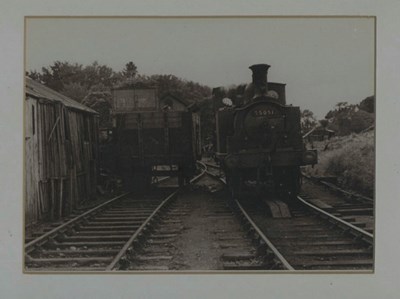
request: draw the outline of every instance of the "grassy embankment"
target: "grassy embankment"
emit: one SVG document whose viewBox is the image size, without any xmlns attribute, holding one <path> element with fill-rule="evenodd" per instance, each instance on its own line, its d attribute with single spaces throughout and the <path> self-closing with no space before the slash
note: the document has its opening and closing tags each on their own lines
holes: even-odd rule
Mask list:
<svg viewBox="0 0 400 299">
<path fill-rule="evenodd" d="M 314 142 L 313 146 L 318 150 L 318 156 L 319 162 L 314 168 L 308 167 L 304 170 L 307 174 L 315 176 L 336 176 L 338 180 L 338 184 L 344 188 L 346 188 L 373 198 L 375 181 L 375 158 L 374 131 L 363 133 L 337 137 L 332 138 L 328 141 Z"/>
</svg>

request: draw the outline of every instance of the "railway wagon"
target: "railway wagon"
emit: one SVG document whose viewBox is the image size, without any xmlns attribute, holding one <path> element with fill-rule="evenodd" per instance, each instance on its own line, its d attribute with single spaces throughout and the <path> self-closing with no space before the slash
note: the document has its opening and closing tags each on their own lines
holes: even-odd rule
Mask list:
<svg viewBox="0 0 400 299">
<path fill-rule="evenodd" d="M 251 66 L 253 81 L 245 87 L 243 94 L 243 99 L 240 104 L 236 106 L 228 99 L 223 100 L 227 106 L 216 113 L 217 150 L 216 155 L 226 174 L 228 185 L 234 197 L 239 196 L 244 188 L 253 187 L 253 190 L 262 190 L 268 188 L 275 191 L 281 198 L 290 198 L 298 193 L 300 186 L 300 166 L 317 163 L 317 152 L 312 150 L 306 150 L 301 136 L 300 119 L 300 109 L 291 105 L 286 105 L 285 84 L 268 82 L 267 73 L 270 66 L 265 63 Z"/>
<path fill-rule="evenodd" d="M 136 191 L 148 188 L 154 178 L 162 176 L 178 176 L 179 186 L 184 184 L 196 172 L 196 160 L 200 158 L 201 151 L 200 138 L 200 120 L 198 115 L 192 111 L 190 106 L 185 102 L 169 95 L 159 100 L 156 88 L 131 88 L 129 89 L 113 89 L 113 131 L 117 159 L 116 164 L 117 173 L 123 178 L 124 187 L 128 190 Z"/>
</svg>

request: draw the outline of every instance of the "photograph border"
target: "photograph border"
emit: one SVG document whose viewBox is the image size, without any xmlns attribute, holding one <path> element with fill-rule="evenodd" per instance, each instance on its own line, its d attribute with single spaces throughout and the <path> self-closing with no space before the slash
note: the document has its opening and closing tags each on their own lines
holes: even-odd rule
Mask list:
<svg viewBox="0 0 400 299">
<path fill-rule="evenodd" d="M 26 87 L 25 80 L 27 48 L 27 24 L 29 19 L 64 19 L 68 20 L 79 19 L 139 19 L 185 19 L 189 20 L 196 19 L 288 19 L 372 19 L 374 23 L 374 36 L 372 37 L 374 44 L 374 84 L 375 108 L 376 106 L 376 61 L 377 39 L 377 21 L 376 16 L 368 15 L 250 15 L 215 15 L 211 16 L 207 15 L 195 15 L 191 16 L 185 15 L 164 15 L 142 16 L 138 15 L 126 16 L 52 16 L 41 16 L 24 16 L 24 70 L 23 74 L 24 90 L 24 97 Z M 162 274 L 223 274 L 232 275 L 241 274 L 341 274 L 374 274 L 376 266 L 375 254 L 376 244 L 376 234 L 374 234 L 373 262 L 373 266 L 371 270 L 279 270 L 170 270 L 166 271 L 138 270 L 106 271 L 41 271 L 27 270 L 25 267 L 25 262 L 23 262 L 22 269 L 24 274 L 37 274 L 41 275 L 50 274 L 98 274 L 102 275 L 111 274 Z M 25 211 L 26 197 L 25 199 L 26 190 L 25 165 L 26 161 L 25 148 L 25 141 L 24 144 L 23 159 L 24 167 L 24 192 L 23 211 Z M 375 167 L 374 188 L 374 231 L 376 231 L 376 169 Z M 375 162 L 376 160 L 376 114 L 375 112 L 374 130 Z M 24 215 L 23 228 L 23 236 L 25 236 L 26 219 Z M 23 255 L 22 260 L 25 261 L 25 253 L 23 249 Z M 24 133 L 23 140 L 25 135 L 25 116 L 24 119 Z M 25 104 L 24 109 L 23 115 L 25 115 Z M 24 238 L 22 241 L 25 244 Z"/>
<path fill-rule="evenodd" d="M 0 12 L 1 20 L 0 35 L 6 42 L 2 44 L 2 67 L 7 76 L 0 78 L 4 99 L 0 104 L 0 135 L 7 140 L 0 148 L 2 167 L 0 174 L 2 180 L 0 201 L 3 215 L 0 219 L 0 260 L 2 267 L 0 274 L 0 293 L 8 298 L 38 297 L 57 298 L 86 298 L 90 297 L 105 298 L 115 297 L 122 298 L 263 298 L 267 296 L 275 298 L 308 298 L 317 296 L 323 298 L 397 298 L 399 289 L 400 261 L 398 257 L 399 240 L 392 237 L 398 230 L 400 218 L 393 217 L 400 209 L 398 180 L 400 167 L 397 155 L 393 149 L 400 147 L 398 135 L 398 120 L 400 85 L 399 63 L 400 59 L 400 35 L 397 30 L 400 26 L 398 14 L 400 3 L 396 0 L 385 0 L 378 3 L 372 0 L 340 2 L 336 1 L 311 1 L 275 0 L 261 3 L 257 1 L 223 0 L 218 2 L 206 0 L 199 4 L 192 0 L 150 1 L 120 1 L 112 3 L 84 2 L 76 0 L 57 0 L 57 6 L 43 0 L 30 1 L 22 0 L 17 2 L 5 0 Z M 376 207 L 376 228 L 380 238 L 376 240 L 376 267 L 374 275 L 289 275 L 269 276 L 265 279 L 258 275 L 202 275 L 196 277 L 176 274 L 163 276 L 157 275 L 107 276 L 55 275 L 26 275 L 21 272 L 21 259 L 22 205 L 23 195 L 20 183 L 23 179 L 22 150 L 21 136 L 23 132 L 21 111 L 24 97 L 21 79 L 23 51 L 23 29 L 24 16 L 57 15 L 124 15 L 127 11 L 144 16 L 149 15 L 234 14 L 255 15 L 261 12 L 276 15 L 365 15 L 376 16 L 377 23 L 376 66 L 376 95 L 379 99 L 380 107 L 376 112 L 377 127 L 376 132 L 376 196 L 383 199 Z"/>
</svg>

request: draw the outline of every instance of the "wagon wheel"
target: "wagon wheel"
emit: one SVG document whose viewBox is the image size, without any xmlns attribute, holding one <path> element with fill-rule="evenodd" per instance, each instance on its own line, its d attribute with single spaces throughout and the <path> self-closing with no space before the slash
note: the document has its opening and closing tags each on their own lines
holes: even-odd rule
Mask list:
<svg viewBox="0 0 400 299">
<path fill-rule="evenodd" d="M 151 171 L 151 167 L 143 166 L 141 167 L 137 167 L 134 171 L 132 178 L 133 177 L 132 181 L 134 186 L 133 191 L 137 192 L 138 193 L 142 193 L 149 189 L 151 185 L 151 177 L 152 179 Z"/>
<path fill-rule="evenodd" d="M 190 183 L 190 177 L 192 172 L 189 167 L 183 166 L 180 165 L 178 168 L 178 181 L 179 187 L 180 187 L 191 184 Z"/>
</svg>

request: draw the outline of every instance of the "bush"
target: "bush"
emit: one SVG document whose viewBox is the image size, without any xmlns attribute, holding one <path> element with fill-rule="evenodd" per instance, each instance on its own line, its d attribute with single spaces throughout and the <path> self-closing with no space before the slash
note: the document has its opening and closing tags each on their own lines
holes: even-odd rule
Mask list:
<svg viewBox="0 0 400 299">
<path fill-rule="evenodd" d="M 313 168 L 310 167 L 306 168 L 306 172 L 312 175 L 319 176 L 336 176 L 340 185 L 345 188 L 353 190 L 371 197 L 373 196 L 375 180 L 375 160 L 374 137 L 373 132 L 359 134 L 353 134 L 343 137 L 337 137 L 330 141 L 328 145 L 324 142 L 316 143 L 317 149 L 327 148 L 325 151 L 318 151 L 319 159 L 319 163 Z"/>
</svg>

